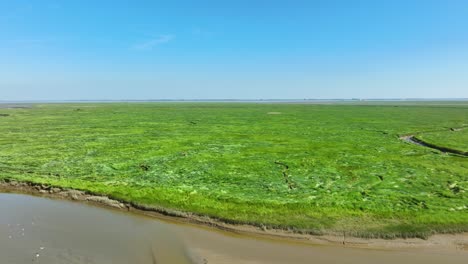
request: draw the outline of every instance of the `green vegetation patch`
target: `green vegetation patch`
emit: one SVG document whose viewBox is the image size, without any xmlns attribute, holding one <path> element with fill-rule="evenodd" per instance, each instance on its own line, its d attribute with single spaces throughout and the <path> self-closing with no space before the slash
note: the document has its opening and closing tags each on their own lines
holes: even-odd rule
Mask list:
<svg viewBox="0 0 468 264">
<path fill-rule="evenodd" d="M 367 237 L 396 237 L 415 236 L 424 237 L 435 232 L 453 232 L 468 231 L 468 161 L 466 157 L 453 156 L 400 140 L 399 135 L 458 127 L 468 123 L 468 105 L 459 103 L 435 105 L 417 104 L 345 105 L 224 103 L 105 103 L 99 104 L 40 104 L 28 109 L 1 109 L 0 128 L 0 178 L 6 178 L 44 183 L 90 191 L 141 204 L 164 207 L 206 215 L 229 222 L 299 230 L 318 234 L 338 232 Z M 448 141 L 466 146 L 467 131 L 452 132 Z M 424 139 L 435 134 L 424 134 Z"/>
</svg>

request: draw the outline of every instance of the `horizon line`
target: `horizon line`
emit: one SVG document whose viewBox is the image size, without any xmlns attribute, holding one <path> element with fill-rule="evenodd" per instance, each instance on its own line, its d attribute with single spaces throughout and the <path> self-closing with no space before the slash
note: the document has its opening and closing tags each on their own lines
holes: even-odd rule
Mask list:
<svg viewBox="0 0 468 264">
<path fill-rule="evenodd" d="M 466 98 L 463 97 L 459 98 L 325 98 L 327 99 L 309 98 L 298 99 L 292 98 L 289 99 L 285 98 L 275 98 L 261 99 L 263 98 L 255 99 L 251 98 L 249 99 L 36 99 L 2 100 L 0 98 L 0 103 L 27 102 L 246 102 L 279 101 L 295 101 L 293 102 L 302 101 L 350 101 L 354 102 L 365 101 L 468 101 L 468 97 Z"/>
</svg>

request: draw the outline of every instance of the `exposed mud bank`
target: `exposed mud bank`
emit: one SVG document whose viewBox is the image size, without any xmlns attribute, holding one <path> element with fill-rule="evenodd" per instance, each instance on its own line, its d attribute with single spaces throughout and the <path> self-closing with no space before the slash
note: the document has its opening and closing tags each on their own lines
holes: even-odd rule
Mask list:
<svg viewBox="0 0 468 264">
<path fill-rule="evenodd" d="M 375 249 L 357 248 L 338 245 L 318 245 L 302 243 L 299 241 L 275 240 L 235 234 L 195 225 L 176 223 L 142 215 L 108 208 L 100 208 L 84 202 L 75 202 L 62 199 L 54 199 L 24 194 L 0 193 L 0 263 L 30 264 L 35 263 L 60 264 L 64 263 L 85 264 L 126 264 L 130 263 L 151 264 L 212 264 L 216 263 L 233 264 L 282 264 L 286 263 L 307 264 L 314 262 L 325 264 L 343 263 L 356 264 L 388 264 L 401 263 L 424 264 L 455 263 L 465 264 L 468 252 L 464 250 L 444 251 L 433 249 Z"/>
<path fill-rule="evenodd" d="M 442 146 L 440 146 L 430 143 L 418 138 L 414 135 L 405 135 L 400 137 L 401 140 L 414 144 L 438 150 L 442 152 L 447 153 L 463 156 L 468 157 L 468 152 L 466 152 Z"/>
<path fill-rule="evenodd" d="M 201 225 L 225 231 L 251 236 L 255 236 L 273 239 L 277 239 L 297 241 L 313 244 L 332 245 L 343 245 L 351 247 L 370 248 L 412 248 L 433 249 L 445 251 L 450 251 L 454 250 L 459 251 L 468 251 L 468 233 L 452 234 L 441 234 L 433 235 L 427 239 L 412 238 L 380 239 L 368 239 L 356 237 L 345 236 L 340 234 L 334 235 L 319 235 L 303 234 L 288 230 L 272 229 L 262 228 L 250 225 L 232 224 L 211 218 L 190 213 L 164 209 L 165 208 L 147 206 L 115 200 L 108 197 L 77 190 L 27 182 L 19 182 L 12 180 L 0 180 L 0 192 L 7 192 L 22 193 L 59 199 L 64 199 L 88 203 L 92 204 L 145 215 L 169 221 Z"/>
</svg>

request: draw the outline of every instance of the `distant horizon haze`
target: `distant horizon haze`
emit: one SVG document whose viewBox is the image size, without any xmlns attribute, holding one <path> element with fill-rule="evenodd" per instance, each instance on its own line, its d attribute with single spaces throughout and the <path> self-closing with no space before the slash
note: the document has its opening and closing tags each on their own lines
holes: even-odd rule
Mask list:
<svg viewBox="0 0 468 264">
<path fill-rule="evenodd" d="M 408 102 L 427 101 L 468 101 L 468 98 L 321 98 L 323 99 L 315 98 L 302 98 L 304 99 L 296 98 L 251 98 L 243 99 L 233 98 L 229 99 L 225 98 L 205 99 L 192 99 L 174 98 L 160 99 L 151 98 L 147 99 L 68 99 L 54 100 L 46 99 L 24 100 L 0 100 L 0 103 L 12 103 L 45 102 L 117 102 L 305 102 L 362 102 L 366 101 L 370 102 L 387 101 L 389 102 L 394 101 Z"/>
</svg>

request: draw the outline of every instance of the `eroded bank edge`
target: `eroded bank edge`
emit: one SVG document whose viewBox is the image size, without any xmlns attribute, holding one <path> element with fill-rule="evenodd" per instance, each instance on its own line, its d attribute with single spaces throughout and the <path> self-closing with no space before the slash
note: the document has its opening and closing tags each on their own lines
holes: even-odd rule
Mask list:
<svg viewBox="0 0 468 264">
<path fill-rule="evenodd" d="M 398 238 L 390 239 L 354 237 L 340 234 L 333 234 L 319 235 L 302 233 L 292 230 L 260 228 L 252 225 L 240 224 L 232 224 L 208 217 L 186 212 L 166 209 L 166 208 L 142 205 L 134 203 L 117 200 L 101 195 L 69 188 L 55 187 L 50 185 L 4 179 L 0 181 L 0 192 L 13 193 L 19 193 L 51 198 L 70 200 L 87 203 L 91 204 L 148 216 L 167 221 L 178 223 L 192 224 L 199 225 L 227 232 L 235 233 L 248 236 L 277 240 L 277 239 L 316 245 L 343 245 L 349 247 L 369 248 L 378 249 L 427 248 L 445 251 L 468 251 L 468 232 L 455 234 L 437 234 L 431 235 L 428 239 L 412 238 Z"/>
<path fill-rule="evenodd" d="M 446 129 L 440 130 L 442 129 L 428 131 L 424 131 L 407 134 L 401 135 L 400 134 L 399 139 L 409 143 L 429 148 L 441 151 L 441 152 L 448 153 L 460 156 L 467 157 L 468 157 L 468 152 L 443 146 L 439 146 L 439 145 L 428 142 L 417 137 L 417 135 L 425 133 L 439 132 L 454 131 L 454 132 L 463 130 L 468 128 L 468 126 L 462 126 L 460 127 L 454 127 Z"/>
</svg>

